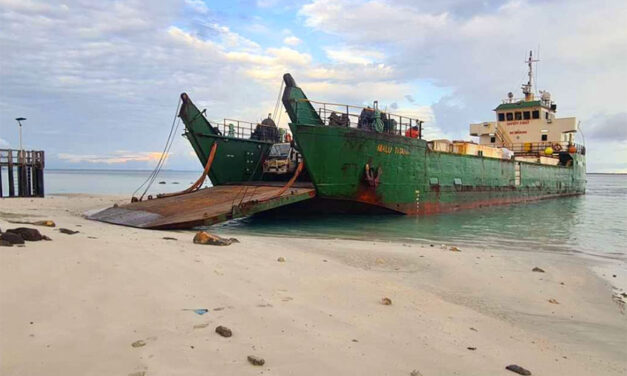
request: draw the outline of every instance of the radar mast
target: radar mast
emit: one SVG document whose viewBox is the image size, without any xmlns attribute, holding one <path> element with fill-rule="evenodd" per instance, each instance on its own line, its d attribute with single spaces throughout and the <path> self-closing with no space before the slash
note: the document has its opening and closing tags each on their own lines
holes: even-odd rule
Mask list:
<svg viewBox="0 0 627 376">
<path fill-rule="evenodd" d="M 527 61 L 525 61 L 528 65 L 529 70 L 528 73 L 528 80 L 527 84 L 523 84 L 522 87 L 523 94 L 525 95 L 525 101 L 534 101 L 533 86 L 533 63 L 540 60 L 534 60 L 532 56 L 532 51 L 529 52 L 529 57 Z"/>
</svg>

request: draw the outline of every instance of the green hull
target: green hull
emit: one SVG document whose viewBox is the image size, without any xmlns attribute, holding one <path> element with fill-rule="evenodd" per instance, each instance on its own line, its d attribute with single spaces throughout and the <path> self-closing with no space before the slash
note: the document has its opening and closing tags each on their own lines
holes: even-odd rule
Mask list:
<svg viewBox="0 0 627 376">
<path fill-rule="evenodd" d="M 216 153 L 209 174 L 209 178 L 214 186 L 262 180 L 263 174 L 263 161 L 268 155 L 273 144 L 272 142 L 238 138 L 219 135 L 185 93 L 181 94 L 182 103 L 179 115 L 186 127 L 185 135 L 192 146 L 203 168 L 206 164 L 212 147 L 217 142 Z"/>
<path fill-rule="evenodd" d="M 325 125 L 300 88 L 296 86 L 291 76 L 285 75 L 286 88 L 282 99 L 291 120 L 290 127 L 320 199 L 347 200 L 384 208 L 406 214 L 427 214 L 473 208 L 482 206 L 512 203 L 554 197 L 585 194 L 585 156 L 580 154 L 570 154 L 573 160 L 571 166 L 556 166 L 468 155 L 430 151 L 425 140 L 384 133 L 371 132 L 353 128 Z M 372 173 L 368 177 L 367 165 Z"/>
<path fill-rule="evenodd" d="M 572 167 L 554 166 L 467 155 L 439 152 L 428 150 L 426 141 L 399 136 L 380 134 L 348 128 L 291 124 L 291 129 L 303 155 L 306 166 L 320 198 L 348 200 L 384 207 L 391 210 L 407 214 L 426 214 L 555 197 L 581 194 L 585 193 L 585 157 L 579 154 L 572 154 L 574 162 Z M 380 173 L 376 187 L 366 179 L 366 164 Z M 516 169 L 520 171 L 520 180 L 516 179 Z"/>
</svg>

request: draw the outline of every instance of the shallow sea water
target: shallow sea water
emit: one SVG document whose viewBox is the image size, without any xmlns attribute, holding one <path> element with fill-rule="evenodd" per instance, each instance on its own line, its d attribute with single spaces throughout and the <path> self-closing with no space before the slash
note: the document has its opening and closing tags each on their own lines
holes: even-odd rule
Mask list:
<svg viewBox="0 0 627 376">
<path fill-rule="evenodd" d="M 217 225 L 212 228 L 233 233 L 239 233 L 281 236 L 363 239 L 409 242 L 415 241 L 437 244 L 467 244 L 472 246 L 519 250 L 531 249 L 537 251 L 579 253 L 627 262 L 627 175 L 587 174 L 587 192 L 584 196 L 544 200 L 532 203 L 482 208 L 474 210 L 420 217 L 388 215 L 279 216 L 254 216 Z M 90 170 L 54 170 L 48 169 L 45 174 L 47 194 L 70 193 L 109 194 L 131 194 L 149 175 L 149 171 Z M 151 188 L 151 194 L 176 191 L 186 188 L 199 177 L 200 171 L 163 171 Z M 167 184 L 158 184 L 161 180 Z"/>
</svg>

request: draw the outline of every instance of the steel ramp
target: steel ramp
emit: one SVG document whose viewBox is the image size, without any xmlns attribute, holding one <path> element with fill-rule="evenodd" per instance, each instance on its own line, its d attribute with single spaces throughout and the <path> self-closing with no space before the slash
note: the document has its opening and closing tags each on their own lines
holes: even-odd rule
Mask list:
<svg viewBox="0 0 627 376">
<path fill-rule="evenodd" d="M 257 184 L 240 185 L 223 185 L 201 189 L 197 191 L 176 196 L 160 198 L 111 207 L 90 215 L 88 219 L 115 224 L 148 229 L 178 229 L 206 225 L 210 225 L 272 209 L 297 202 L 313 198 L 316 190 L 311 186 L 290 188 L 281 194 L 282 186 L 262 185 Z"/>
</svg>

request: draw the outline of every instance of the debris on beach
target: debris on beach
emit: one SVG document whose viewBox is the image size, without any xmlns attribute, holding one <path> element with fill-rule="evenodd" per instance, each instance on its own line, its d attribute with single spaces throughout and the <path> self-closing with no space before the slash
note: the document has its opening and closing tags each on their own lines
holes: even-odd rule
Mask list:
<svg viewBox="0 0 627 376">
<path fill-rule="evenodd" d="M 208 312 L 208 309 L 204 308 L 200 309 L 182 309 L 185 311 L 191 311 L 199 315 L 203 315 Z"/>
<path fill-rule="evenodd" d="M 14 233 L 10 232 L 7 232 L 0 234 L 0 239 L 1 239 L 8 242 L 12 244 L 24 244 L 24 240 L 22 236 L 19 234 Z"/>
<path fill-rule="evenodd" d="M 130 345 L 135 348 L 142 347 L 146 345 L 146 342 L 142 340 L 137 340 Z"/>
<path fill-rule="evenodd" d="M 14 246 L 12 245 L 14 244 L 6 240 L 0 238 L 0 246 L 10 247 Z"/>
<path fill-rule="evenodd" d="M 250 354 L 247 358 L 249 362 L 253 365 L 258 366 L 262 366 L 265 364 L 265 360 L 262 358 L 257 356 L 251 355 Z"/>
<path fill-rule="evenodd" d="M 280 262 L 284 262 L 286 261 L 284 257 L 280 256 L 282 257 L 278 257 L 277 261 Z"/>
<path fill-rule="evenodd" d="M 43 239 L 42 235 L 41 234 L 38 230 L 30 228 L 23 227 L 19 227 L 19 228 L 12 229 L 8 229 L 7 228 L 6 233 L 11 233 L 19 235 L 23 240 L 28 241 L 39 241 Z"/>
<path fill-rule="evenodd" d="M 170 240 L 177 241 L 178 239 L 173 237 L 169 237 L 165 236 L 167 237 L 162 237 L 162 239 L 166 240 Z"/>
<path fill-rule="evenodd" d="M 556 304 L 560 304 L 556 299 L 552 298 L 548 300 L 549 303 Z"/>
<path fill-rule="evenodd" d="M 230 337 L 232 336 L 232 332 L 229 328 L 219 325 L 221 326 L 216 327 L 215 332 L 222 336 L 223 337 Z"/>
<path fill-rule="evenodd" d="M 202 244 L 222 246 L 226 246 L 230 245 L 235 242 L 239 242 L 237 239 L 233 238 L 228 239 L 217 236 L 203 231 L 199 231 L 193 238 L 193 242 L 196 244 Z"/>
<path fill-rule="evenodd" d="M 166 184 L 166 182 L 165 181 L 161 181 L 157 184 Z"/>
<path fill-rule="evenodd" d="M 54 221 L 50 220 L 40 220 L 38 221 L 8 221 L 9 223 L 22 224 L 26 224 L 40 226 L 51 227 L 55 227 L 56 225 Z"/>
<path fill-rule="evenodd" d="M 546 272 L 542 269 L 538 267 L 534 267 L 532 270 L 532 272 L 538 272 L 543 273 Z"/>
<path fill-rule="evenodd" d="M 410 372 L 410 376 L 422 376 L 422 375 L 418 370 L 414 370 Z"/>
<path fill-rule="evenodd" d="M 202 324 L 198 324 L 193 326 L 194 329 L 201 329 L 205 328 L 210 324 L 208 323 L 204 323 Z"/>
<path fill-rule="evenodd" d="M 387 297 L 385 297 L 381 299 L 381 304 L 384 305 L 391 305 L 392 303 L 391 299 Z"/>
<path fill-rule="evenodd" d="M 77 231 L 65 228 L 59 228 L 59 232 L 63 233 L 64 234 L 72 235 L 80 232 L 78 231 Z"/>
<path fill-rule="evenodd" d="M 457 252 L 461 252 L 461 249 L 455 246 L 451 246 L 449 249 L 450 251 Z"/>
<path fill-rule="evenodd" d="M 468 350 L 475 351 L 477 348 L 473 346 L 469 347 L 467 347 Z"/>
<path fill-rule="evenodd" d="M 528 370 L 524 368 L 514 364 L 504 367 L 508 370 L 522 375 L 528 376 L 533 374 Z"/>
</svg>

